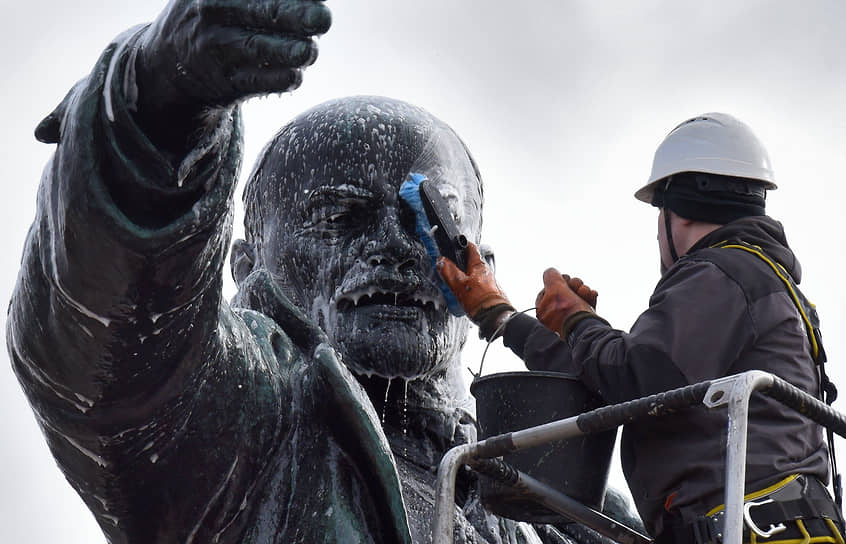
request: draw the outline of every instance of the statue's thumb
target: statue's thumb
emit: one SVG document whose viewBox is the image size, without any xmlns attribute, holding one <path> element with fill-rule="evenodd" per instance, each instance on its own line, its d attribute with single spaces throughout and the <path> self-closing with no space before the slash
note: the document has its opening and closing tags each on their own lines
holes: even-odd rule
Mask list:
<svg viewBox="0 0 846 544">
<path fill-rule="evenodd" d="M 70 99 L 76 88 L 74 86 L 66 95 L 58 106 L 39 123 L 35 130 L 35 136 L 38 141 L 49 144 L 59 143 L 61 136 L 61 125 L 67 109 Z"/>
</svg>

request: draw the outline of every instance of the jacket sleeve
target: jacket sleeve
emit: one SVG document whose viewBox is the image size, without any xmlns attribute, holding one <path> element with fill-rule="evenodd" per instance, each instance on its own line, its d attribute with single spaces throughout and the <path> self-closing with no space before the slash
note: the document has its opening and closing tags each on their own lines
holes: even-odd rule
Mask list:
<svg viewBox="0 0 846 544">
<path fill-rule="evenodd" d="M 132 53 L 139 29 L 121 36 L 108 47 L 89 76 L 76 85 L 40 132 L 59 144 L 43 175 L 38 195 L 37 214 L 26 241 L 19 278 L 10 304 L 7 340 L 13 366 L 60 467 L 106 531 L 125 531 L 145 541 L 157 541 L 167 523 L 179 528 L 183 540 L 215 514 L 226 524 L 224 510 L 235 512 L 253 482 L 244 475 L 261 467 L 263 451 L 276 441 L 284 423 L 279 415 L 286 399 L 270 347 L 255 343 L 243 321 L 222 301 L 221 276 L 230 234 L 231 200 L 240 162 L 241 135 L 237 109 L 214 112 L 199 129 L 198 144 L 183 157 L 169 157 L 158 151 L 135 124 L 132 115 Z M 221 439 L 232 445 L 225 450 L 207 446 Z"/>
<path fill-rule="evenodd" d="M 649 308 L 640 315 L 629 333 L 615 329 L 598 320 L 588 319 L 578 324 L 570 334 L 566 343 L 537 323 L 525 337 L 521 355 L 529 368 L 535 370 L 554 370 L 580 376 L 583 382 L 608 403 L 618 403 L 722 376 L 752 342 L 757 334 L 741 287 L 714 264 L 706 261 L 684 259 L 664 276 L 650 299 Z M 518 345 L 520 340 L 510 340 Z"/>
<path fill-rule="evenodd" d="M 512 350 L 517 356 L 521 358 L 530 370 L 559 372 L 576 376 L 581 374 L 579 370 L 574 364 L 570 348 L 559 336 L 547 328 L 536 319 L 525 314 L 521 313 L 513 315 L 506 327 L 503 336 L 504 345 Z"/>
</svg>

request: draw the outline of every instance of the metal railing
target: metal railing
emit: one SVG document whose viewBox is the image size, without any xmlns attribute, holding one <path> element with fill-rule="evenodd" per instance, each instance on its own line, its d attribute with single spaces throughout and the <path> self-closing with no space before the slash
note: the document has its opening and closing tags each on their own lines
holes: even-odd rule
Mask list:
<svg viewBox="0 0 846 544">
<path fill-rule="evenodd" d="M 753 392 L 758 391 L 782 403 L 841 436 L 846 436 L 846 417 L 818 399 L 802 391 L 778 377 L 762 371 L 749 371 L 743 373 L 700 383 L 620 404 L 607 406 L 572 417 L 458 446 L 448 451 L 439 465 L 433 534 L 435 544 L 449 544 L 453 539 L 455 482 L 459 468 L 464 465 L 516 487 L 544 506 L 586 525 L 622 544 L 650 542 L 648 538 L 575 501 L 563 494 L 495 459 L 511 452 L 555 441 L 613 429 L 640 419 L 659 416 L 701 403 L 711 409 L 727 407 L 728 425 L 726 462 L 725 512 L 722 541 L 729 544 L 742 544 L 743 518 L 749 400 Z"/>
</svg>

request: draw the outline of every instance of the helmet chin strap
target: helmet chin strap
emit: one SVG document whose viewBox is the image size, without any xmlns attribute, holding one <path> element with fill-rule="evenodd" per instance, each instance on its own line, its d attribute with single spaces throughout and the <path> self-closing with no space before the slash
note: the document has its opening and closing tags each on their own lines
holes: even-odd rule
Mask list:
<svg viewBox="0 0 846 544">
<path fill-rule="evenodd" d="M 672 260 L 671 264 L 674 264 L 679 258 L 679 257 L 676 251 L 672 233 L 670 217 L 670 210 L 663 208 L 664 216 L 664 221 L 666 233 L 666 238 L 669 249 L 670 255 Z"/>
</svg>

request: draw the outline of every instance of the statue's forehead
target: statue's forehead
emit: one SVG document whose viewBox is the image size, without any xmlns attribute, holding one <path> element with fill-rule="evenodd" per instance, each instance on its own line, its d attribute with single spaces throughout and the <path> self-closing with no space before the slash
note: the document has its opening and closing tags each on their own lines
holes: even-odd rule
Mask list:
<svg viewBox="0 0 846 544">
<path fill-rule="evenodd" d="M 348 184 L 370 185 L 374 183 L 388 183 L 398 187 L 410 172 L 418 172 L 437 179 L 452 179 L 457 186 L 476 181 L 472 163 L 463 144 L 449 127 L 428 116 L 423 116 L 416 112 L 385 111 L 372 105 L 352 109 L 346 108 L 336 111 L 325 109 L 308 113 L 289 125 L 278 135 L 266 165 L 288 183 L 305 186 Z"/>
<path fill-rule="evenodd" d="M 424 112 L 410 106 L 362 104 L 355 105 L 342 104 L 310 111 L 293 121 L 284 131 L 279 144 L 286 147 L 294 146 L 307 153 L 331 151 L 335 156 L 342 155 L 347 149 L 361 157 L 369 151 L 401 153 L 411 156 L 425 143 L 432 132 L 444 129 L 444 125 Z"/>
</svg>

